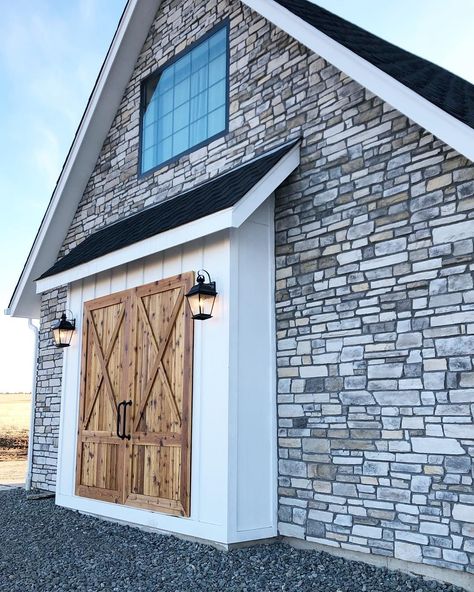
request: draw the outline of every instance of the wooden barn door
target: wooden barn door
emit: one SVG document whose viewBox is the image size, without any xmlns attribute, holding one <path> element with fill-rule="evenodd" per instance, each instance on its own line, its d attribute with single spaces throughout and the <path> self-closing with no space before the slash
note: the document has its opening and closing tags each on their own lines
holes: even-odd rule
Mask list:
<svg viewBox="0 0 474 592">
<path fill-rule="evenodd" d="M 132 342 L 135 354 L 134 367 L 134 397 L 127 479 L 129 488 L 126 503 L 178 515 L 188 516 L 190 509 L 190 460 L 193 323 L 184 295 L 192 286 L 194 274 L 189 273 L 139 288 L 135 292 L 132 328 Z"/>
<path fill-rule="evenodd" d="M 78 439 L 78 451 L 76 467 L 76 494 L 83 496 L 119 503 L 123 502 L 124 470 L 124 441 L 117 437 L 117 407 L 124 397 L 127 387 L 127 358 L 129 334 L 128 326 L 130 301 L 128 292 L 95 300 L 84 305 L 82 353 L 81 394 Z"/>
<path fill-rule="evenodd" d="M 146 508 L 175 515 L 190 516 L 190 502 L 192 370 L 193 360 L 193 322 L 184 296 L 193 284 L 194 273 L 187 273 L 85 304 L 84 316 L 81 391 L 76 488 L 78 495 Z M 117 411 L 118 405 L 131 400 L 131 406 L 122 409 L 121 420 Z"/>
</svg>

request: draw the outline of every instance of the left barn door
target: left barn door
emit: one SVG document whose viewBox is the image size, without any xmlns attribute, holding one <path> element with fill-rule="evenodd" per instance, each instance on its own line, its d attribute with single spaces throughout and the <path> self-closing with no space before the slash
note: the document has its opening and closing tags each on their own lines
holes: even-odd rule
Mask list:
<svg viewBox="0 0 474 592">
<path fill-rule="evenodd" d="M 80 416 L 79 420 L 76 474 L 76 495 L 118 503 L 124 503 L 124 440 L 117 435 L 123 424 L 118 410 L 119 404 L 128 399 L 128 378 L 129 362 L 128 325 L 130 317 L 130 292 L 123 292 L 85 303 L 84 308 L 82 343 Z"/>
</svg>

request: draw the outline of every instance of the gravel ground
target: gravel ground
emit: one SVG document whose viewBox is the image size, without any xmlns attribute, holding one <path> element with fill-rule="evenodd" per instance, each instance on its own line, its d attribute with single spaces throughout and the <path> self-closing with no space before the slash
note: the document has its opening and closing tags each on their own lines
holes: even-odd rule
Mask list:
<svg viewBox="0 0 474 592">
<path fill-rule="evenodd" d="M 319 552 L 298 551 L 284 544 L 262 545 L 224 553 L 209 547 L 106 522 L 55 506 L 53 499 L 27 501 L 24 491 L 15 490 L 0 493 L 0 592 L 54 592 L 58 591 L 91 592 L 201 592 L 225 591 L 240 592 L 266 591 L 360 592 L 460 592 L 460 588 L 415 578 L 356 562 L 351 562 Z"/>
</svg>

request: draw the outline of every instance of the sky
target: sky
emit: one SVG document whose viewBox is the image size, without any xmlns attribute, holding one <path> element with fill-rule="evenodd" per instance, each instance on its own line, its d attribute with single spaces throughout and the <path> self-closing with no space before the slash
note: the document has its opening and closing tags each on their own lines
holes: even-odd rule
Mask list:
<svg viewBox="0 0 474 592">
<path fill-rule="evenodd" d="M 30 391 L 33 366 L 33 333 L 29 330 L 25 319 L 12 319 L 2 314 L 8 303 L 40 223 L 124 6 L 126 0 L 17 0 L 13 2 L 2 0 L 0 5 L 0 231 L 1 276 L 0 281 L 0 392 Z M 474 83 L 474 1 L 468 0 L 318 0 L 317 4 L 400 46 L 440 65 Z"/>
</svg>

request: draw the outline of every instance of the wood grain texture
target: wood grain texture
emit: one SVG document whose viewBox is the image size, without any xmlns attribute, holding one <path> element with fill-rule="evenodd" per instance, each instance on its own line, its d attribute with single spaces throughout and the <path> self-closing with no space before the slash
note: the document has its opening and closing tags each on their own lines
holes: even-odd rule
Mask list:
<svg viewBox="0 0 474 592">
<path fill-rule="evenodd" d="M 135 374 L 133 418 L 133 430 L 131 435 L 130 470 L 128 477 L 129 491 L 126 503 L 189 517 L 190 507 L 190 428 L 189 421 L 192 399 L 192 344 L 186 351 L 186 343 L 193 344 L 193 322 L 184 296 L 193 284 L 194 275 L 189 273 L 137 288 L 134 300 L 136 305 L 132 322 L 132 344 L 136 354 L 134 368 Z"/>
<path fill-rule="evenodd" d="M 129 354 L 127 342 L 126 322 L 129 316 L 130 295 L 124 292 L 85 303 L 84 308 L 82 346 L 80 410 L 76 470 L 76 494 L 121 503 L 123 502 L 123 443 L 116 435 L 117 405 L 122 399 L 127 370 L 126 360 Z"/>
<path fill-rule="evenodd" d="M 76 494 L 183 516 L 190 516 L 191 427 L 193 344 L 193 321 L 184 296 L 193 284 L 194 274 L 191 272 L 85 303 L 82 342 L 81 393 L 76 476 Z M 128 408 L 126 431 L 131 437 L 130 441 L 119 439 L 116 434 L 117 404 L 125 400 L 132 400 L 132 406 Z"/>
</svg>

